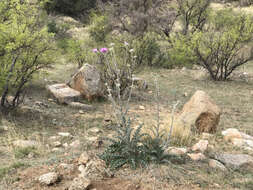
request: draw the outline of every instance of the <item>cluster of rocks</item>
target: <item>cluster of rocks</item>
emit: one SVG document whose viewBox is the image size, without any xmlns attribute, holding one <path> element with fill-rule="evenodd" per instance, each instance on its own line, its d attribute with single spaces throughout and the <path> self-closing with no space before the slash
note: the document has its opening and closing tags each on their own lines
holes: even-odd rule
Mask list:
<svg viewBox="0 0 253 190">
<path fill-rule="evenodd" d="M 83 104 L 78 101 L 80 101 L 84 98 L 91 100 L 96 97 L 102 96 L 103 92 L 103 85 L 102 81 L 100 77 L 100 73 L 97 71 L 96 67 L 88 64 L 86 64 L 81 68 L 73 75 L 71 79 L 67 84 L 63 83 L 59 84 L 47 85 L 46 87 L 50 94 L 56 99 L 58 103 L 63 104 L 67 104 L 72 107 L 75 108 L 83 110 L 91 110 L 94 108 L 90 105 Z"/>
<path fill-rule="evenodd" d="M 105 87 L 101 78 L 100 72 L 97 69 L 94 65 L 86 64 L 82 67 L 75 73 L 67 84 L 63 83 L 58 84 L 48 85 L 46 87 L 50 94 L 61 104 L 67 104 L 75 108 L 80 108 L 85 110 L 89 110 L 92 109 L 92 106 L 79 103 L 78 101 L 82 100 L 84 98 L 90 101 L 98 97 L 100 97 L 104 96 L 105 92 Z M 148 87 L 146 81 L 140 78 L 134 77 L 133 80 L 134 85 L 142 89 L 147 89 Z"/>
<path fill-rule="evenodd" d="M 60 163 L 59 168 L 67 169 L 71 170 L 75 170 L 75 168 L 78 168 L 79 172 L 79 174 L 71 180 L 71 181 L 68 185 L 67 189 L 70 190 L 84 190 L 91 189 L 89 190 L 94 190 L 96 189 L 92 188 L 92 184 L 91 179 L 93 178 L 92 176 L 96 173 L 102 173 L 100 174 L 104 176 L 103 171 L 105 171 L 105 167 L 106 167 L 103 161 L 99 160 L 92 160 L 88 154 L 86 153 L 88 152 L 83 152 L 80 156 L 76 164 L 72 164 Z M 46 173 L 36 178 L 42 187 L 43 186 L 48 186 L 56 184 L 62 180 L 61 174 L 55 171 L 53 172 Z"/>
</svg>

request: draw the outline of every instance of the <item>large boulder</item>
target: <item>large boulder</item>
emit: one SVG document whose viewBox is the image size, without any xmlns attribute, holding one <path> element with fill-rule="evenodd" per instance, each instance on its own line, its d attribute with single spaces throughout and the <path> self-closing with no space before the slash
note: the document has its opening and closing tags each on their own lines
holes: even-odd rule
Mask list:
<svg viewBox="0 0 253 190">
<path fill-rule="evenodd" d="M 197 130 L 197 131 L 201 133 L 202 132 L 212 133 L 216 132 L 216 130 L 220 120 L 221 111 L 220 109 L 210 98 L 204 91 L 196 91 L 194 95 L 191 98 L 184 106 L 179 116 L 179 119 L 188 125 L 194 126 Z"/>
<path fill-rule="evenodd" d="M 89 100 L 91 100 L 96 97 L 102 96 L 103 94 L 103 85 L 99 71 L 95 68 L 97 67 L 87 64 L 85 64 L 82 68 L 81 67 L 75 75 L 74 73 L 74 75 L 68 84 L 70 87 L 80 92 L 83 96 Z"/>
<path fill-rule="evenodd" d="M 58 102 L 64 104 L 69 104 L 67 103 L 72 102 L 80 100 L 81 96 L 81 94 L 80 92 L 75 90 L 71 88 L 65 84 L 56 84 L 52 85 L 47 85 L 46 87 L 49 92 L 53 97 L 57 99 Z"/>
</svg>

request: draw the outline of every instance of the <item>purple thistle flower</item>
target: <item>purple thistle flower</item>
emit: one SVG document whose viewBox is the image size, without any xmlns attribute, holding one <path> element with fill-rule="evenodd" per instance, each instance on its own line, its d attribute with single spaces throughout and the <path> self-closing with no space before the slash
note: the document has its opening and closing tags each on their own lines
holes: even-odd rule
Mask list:
<svg viewBox="0 0 253 190">
<path fill-rule="evenodd" d="M 109 50 L 106 48 L 101 48 L 100 51 L 101 53 L 105 53 Z"/>
<path fill-rule="evenodd" d="M 98 49 L 94 48 L 92 51 L 95 53 L 99 52 L 98 51 Z"/>
</svg>

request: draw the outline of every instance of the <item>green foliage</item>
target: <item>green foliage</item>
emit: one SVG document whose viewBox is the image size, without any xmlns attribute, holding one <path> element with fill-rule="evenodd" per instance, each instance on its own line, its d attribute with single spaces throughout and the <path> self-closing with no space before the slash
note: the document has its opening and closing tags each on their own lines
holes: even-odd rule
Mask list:
<svg viewBox="0 0 253 190">
<path fill-rule="evenodd" d="M 232 73 L 235 69 L 253 59 L 253 53 L 252 44 L 248 43 L 253 39 L 253 22 L 252 17 L 241 14 L 237 14 L 229 10 L 225 11 L 221 11 L 214 15 L 213 21 L 206 32 L 202 32 L 196 33 L 194 37 L 195 45 L 194 49 L 200 65 L 204 67 L 209 73 L 213 80 L 227 80 Z M 223 21 L 227 19 L 225 18 L 229 18 L 224 24 Z"/>
<path fill-rule="evenodd" d="M 40 0 L 40 2 L 42 2 L 44 7 L 49 13 L 54 12 L 71 16 L 80 17 L 84 15 L 87 15 L 92 8 L 93 10 L 96 6 L 96 0 Z"/>
<path fill-rule="evenodd" d="M 117 169 L 125 165 L 125 164 L 129 164 L 130 165 L 132 169 L 136 169 L 138 167 L 142 166 L 146 166 L 148 162 L 148 158 L 145 153 L 144 148 L 142 144 L 142 138 L 146 135 L 142 134 L 141 135 L 141 130 L 142 126 L 141 125 L 137 128 L 135 132 L 132 131 L 135 130 L 131 127 L 131 123 L 132 124 L 130 119 L 126 120 L 126 118 L 123 118 L 123 122 L 121 126 L 117 126 L 119 127 L 115 130 L 117 134 L 115 138 L 116 139 L 109 139 L 112 143 L 104 152 L 100 157 L 102 158 L 111 169 Z"/>
<path fill-rule="evenodd" d="M 171 39 L 171 46 L 168 50 L 168 55 L 171 68 L 172 67 L 190 67 L 194 64 L 195 64 L 197 60 L 196 56 L 192 47 L 193 46 L 192 42 L 191 35 L 185 36 L 186 35 L 177 34 L 179 35 L 172 36 Z"/>
<path fill-rule="evenodd" d="M 142 38 L 138 38 L 133 41 L 134 55 L 135 53 L 136 59 L 136 64 L 139 66 L 164 66 L 169 67 L 165 64 L 168 62 L 166 54 L 162 51 L 160 46 L 158 43 L 159 37 L 157 34 L 150 32 L 148 33 L 146 33 Z"/>
<path fill-rule="evenodd" d="M 94 13 L 93 13 L 91 17 L 91 26 L 89 28 L 89 33 L 92 38 L 97 42 L 105 42 L 106 40 L 106 36 L 111 32 L 111 28 L 108 21 L 108 17 L 105 15 L 98 15 Z"/>
<path fill-rule="evenodd" d="M 14 95 L 14 99 L 11 106 L 16 106 L 23 91 L 25 86 L 32 78 L 35 73 L 51 64 L 52 62 L 51 55 L 53 47 L 52 46 L 52 39 L 53 35 L 49 33 L 42 20 L 40 20 L 39 7 L 35 4 L 30 4 L 28 0 L 23 0 L 21 4 L 19 0 L 12 0 L 8 1 L 1 1 L 0 5 L 0 65 L 1 69 L 0 74 L 0 91 L 2 98 L 1 104 L 3 107 L 6 103 L 6 97 L 11 91 Z"/>
</svg>

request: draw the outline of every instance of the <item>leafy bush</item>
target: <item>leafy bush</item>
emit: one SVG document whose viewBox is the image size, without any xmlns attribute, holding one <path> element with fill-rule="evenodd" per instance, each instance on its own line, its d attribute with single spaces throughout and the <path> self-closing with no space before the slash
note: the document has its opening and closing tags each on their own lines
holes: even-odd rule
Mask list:
<svg viewBox="0 0 253 190">
<path fill-rule="evenodd" d="M 158 44 L 159 36 L 154 33 L 148 32 L 150 33 L 146 33 L 142 38 L 138 38 L 135 40 L 134 40 L 132 45 L 135 51 L 134 52 L 134 53 L 136 57 L 136 62 L 137 66 L 164 66 L 165 64 L 168 60 L 166 55 L 161 49 L 160 45 Z"/>
<path fill-rule="evenodd" d="M 51 56 L 53 48 L 52 45 L 52 39 L 53 35 L 48 32 L 47 28 L 40 19 L 39 8 L 36 4 L 30 4 L 28 0 L 23 0 L 21 4 L 19 0 L 12 0 L 8 1 L 0 1 L 0 30 L 4 32 L 0 32 L 0 68 L 1 66 L 0 75 L 0 83 L 1 105 L 3 107 L 12 106 L 17 106 L 20 102 L 22 93 L 24 92 L 24 87 L 38 71 L 52 64 L 52 60 Z M 14 96 L 12 102 L 7 102 L 7 97 L 11 92 Z"/>
<path fill-rule="evenodd" d="M 198 59 L 198 63 L 202 66 L 208 71 L 210 75 L 213 80 L 227 80 L 232 73 L 235 69 L 253 59 L 253 48 L 249 43 L 253 38 L 253 22 L 252 17 L 241 14 L 237 14 L 231 11 L 222 11 L 214 15 L 213 21 L 206 32 L 200 32 L 195 34 L 195 46 L 194 50 Z M 228 17 L 229 13 L 230 21 L 223 23 L 222 21 Z"/>
<path fill-rule="evenodd" d="M 177 35 L 171 37 L 170 43 L 170 47 L 168 50 L 168 55 L 171 68 L 172 67 L 190 67 L 197 62 L 197 58 L 195 55 L 194 50 L 192 47 L 192 41 L 190 33 L 188 36 L 186 36 L 181 34 L 177 34 Z"/>
<path fill-rule="evenodd" d="M 106 40 L 106 36 L 111 32 L 111 28 L 108 21 L 108 17 L 106 15 L 102 15 L 92 14 L 91 21 L 91 26 L 89 28 L 89 33 L 92 38 L 97 42 L 105 42 Z"/>
</svg>

